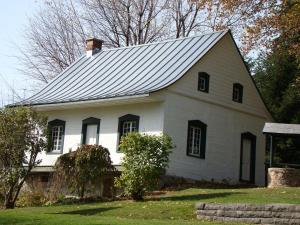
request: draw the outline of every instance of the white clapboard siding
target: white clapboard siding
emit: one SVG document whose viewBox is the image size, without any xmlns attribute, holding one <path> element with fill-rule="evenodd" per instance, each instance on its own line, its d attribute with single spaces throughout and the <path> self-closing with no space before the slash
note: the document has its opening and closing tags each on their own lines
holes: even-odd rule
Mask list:
<svg viewBox="0 0 300 225">
<path fill-rule="evenodd" d="M 271 118 L 249 74 L 239 54 L 229 33 L 228 33 L 196 64 L 189 70 L 185 76 L 169 88 L 171 90 L 217 104 L 219 104 L 249 113 L 251 113 L 267 119 L 267 120 L 271 120 Z M 198 72 L 205 72 L 210 75 L 209 88 L 209 94 L 197 91 L 198 79 Z M 241 104 L 232 101 L 232 95 L 233 83 L 239 83 L 243 85 L 243 103 Z"/>
<path fill-rule="evenodd" d="M 235 183 L 239 181 L 240 154 L 241 136 L 242 132 L 250 132 L 257 136 L 256 161 L 256 176 L 255 181 L 257 185 L 264 185 L 264 172 L 265 142 L 262 130 L 264 123 L 272 120 L 251 79 L 232 41 L 231 37 L 228 33 L 204 58 L 190 69 L 184 77 L 169 88 L 165 105 L 165 116 L 164 131 L 172 137 L 176 148 L 171 156 L 171 162 L 168 174 L 199 179 L 221 181 L 225 179 L 230 182 Z M 188 120 L 200 120 L 207 125 L 206 158 L 202 159 L 194 158 L 186 155 L 187 139 L 187 132 Z M 198 72 L 207 72 L 210 76 L 209 93 L 200 92 L 197 90 L 198 76 Z M 244 86 L 243 103 L 241 104 L 232 101 L 232 88 L 233 83 L 240 83 Z"/>
<path fill-rule="evenodd" d="M 56 119 L 58 119 L 66 121 L 63 153 L 67 153 L 71 150 L 75 150 L 80 145 L 81 141 L 82 120 L 92 117 L 100 119 L 99 144 L 109 149 L 114 164 L 119 165 L 122 157 L 122 153 L 117 153 L 118 135 L 118 118 L 127 114 L 132 114 L 140 116 L 139 131 L 143 133 L 154 134 L 160 134 L 163 129 L 163 107 L 162 103 L 141 103 L 137 104 L 117 106 L 79 109 L 75 109 L 59 110 L 46 112 L 49 121 Z M 43 153 L 38 156 L 42 161 L 41 166 L 49 166 L 53 165 L 60 154 Z"/>
</svg>

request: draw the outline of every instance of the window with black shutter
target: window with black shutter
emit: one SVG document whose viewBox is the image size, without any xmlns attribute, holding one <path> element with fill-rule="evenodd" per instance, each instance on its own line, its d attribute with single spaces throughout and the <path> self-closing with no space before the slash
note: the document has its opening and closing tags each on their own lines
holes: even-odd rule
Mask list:
<svg viewBox="0 0 300 225">
<path fill-rule="evenodd" d="M 91 145 L 98 145 L 99 143 L 100 122 L 100 119 L 92 117 L 91 117 L 82 121 L 82 144 Z"/>
<path fill-rule="evenodd" d="M 209 76 L 208 74 L 204 72 L 200 72 L 198 75 L 198 91 L 200 91 L 208 93 L 209 91 Z"/>
<path fill-rule="evenodd" d="M 133 132 L 138 132 L 139 130 L 139 116 L 130 114 L 128 114 L 119 118 L 119 122 L 118 127 L 119 138 L 118 143 L 120 143 L 121 138 L 128 133 Z"/>
<path fill-rule="evenodd" d="M 243 102 L 243 87 L 242 85 L 238 83 L 234 83 L 233 85 L 233 89 L 232 100 L 236 102 L 241 103 Z"/>
<path fill-rule="evenodd" d="M 62 153 L 63 151 L 64 140 L 65 128 L 65 121 L 57 119 L 49 122 L 48 123 L 48 132 L 49 136 L 48 141 L 49 139 L 49 145 L 48 152 L 57 153 Z"/>
<path fill-rule="evenodd" d="M 204 159 L 205 158 L 206 142 L 206 135 L 207 125 L 202 122 L 199 120 L 192 120 L 188 121 L 188 126 L 187 145 L 187 155 Z"/>
</svg>

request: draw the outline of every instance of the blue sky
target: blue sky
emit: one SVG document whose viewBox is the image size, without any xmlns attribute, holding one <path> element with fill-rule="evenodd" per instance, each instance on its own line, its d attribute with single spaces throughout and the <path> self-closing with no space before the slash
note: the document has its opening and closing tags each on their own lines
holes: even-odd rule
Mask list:
<svg viewBox="0 0 300 225">
<path fill-rule="evenodd" d="M 30 95 L 29 91 L 33 85 L 33 81 L 26 76 L 24 76 L 21 72 L 17 70 L 18 64 L 18 60 L 13 56 L 17 54 L 17 49 L 15 46 L 15 42 L 21 47 L 26 41 L 23 36 L 28 17 L 30 17 L 37 9 L 42 0 L 12 0 L 8 1 L 2 2 L 0 9 L 0 79 L 0 106 L 7 103 L 12 101 L 12 92 L 9 87 L 10 86 L 16 90 L 20 96 Z"/>
</svg>

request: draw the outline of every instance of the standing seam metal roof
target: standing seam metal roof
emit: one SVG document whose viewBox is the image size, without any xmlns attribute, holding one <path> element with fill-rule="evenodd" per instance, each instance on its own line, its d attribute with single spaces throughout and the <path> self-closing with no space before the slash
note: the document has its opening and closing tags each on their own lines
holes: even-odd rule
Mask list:
<svg viewBox="0 0 300 225">
<path fill-rule="evenodd" d="M 203 35 L 160 42 L 134 46 L 103 50 L 91 57 L 83 56 L 78 59 L 39 92 L 33 96 L 18 104 L 35 105 L 59 103 L 83 101 L 146 94 L 160 90 L 167 87 L 177 81 L 219 41 L 228 31 L 227 30 Z"/>
</svg>

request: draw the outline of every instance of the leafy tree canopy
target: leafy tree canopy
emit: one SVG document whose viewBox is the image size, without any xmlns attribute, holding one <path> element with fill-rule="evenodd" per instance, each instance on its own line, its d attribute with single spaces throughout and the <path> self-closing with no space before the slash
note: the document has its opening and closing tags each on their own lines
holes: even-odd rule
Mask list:
<svg viewBox="0 0 300 225">
<path fill-rule="evenodd" d="M 17 107 L 15 108 L 8 108 L 0 109 L 0 190 L 5 197 L 4 208 L 14 208 L 16 200 L 24 182 L 33 168 L 38 165 L 41 161 L 37 160 L 37 156 L 41 151 L 46 150 L 47 146 L 46 130 L 47 118 L 46 118 L 30 108 Z"/>
</svg>

